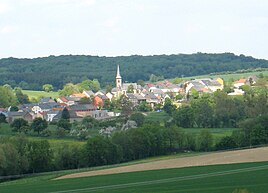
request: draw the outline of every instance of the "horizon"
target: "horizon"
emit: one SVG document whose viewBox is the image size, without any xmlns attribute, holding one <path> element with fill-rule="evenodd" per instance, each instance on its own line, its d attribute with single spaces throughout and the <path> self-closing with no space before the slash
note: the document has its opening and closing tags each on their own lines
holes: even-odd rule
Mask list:
<svg viewBox="0 0 268 193">
<path fill-rule="evenodd" d="M 81 54 L 70 54 L 52 55 L 41 56 L 33 57 L 14 57 L 12 56 L 8 57 L 0 58 L 0 60 L 5 59 L 13 58 L 18 59 L 30 59 L 45 58 L 52 57 L 69 56 L 84 56 L 101 57 L 113 58 L 120 57 L 124 57 L 139 56 L 143 57 L 154 56 L 159 56 L 166 55 L 164 56 L 179 55 L 187 55 L 204 54 L 212 54 L 210 55 L 216 54 L 214 55 L 221 54 L 234 54 L 235 56 L 239 56 L 243 55 L 246 57 L 251 57 L 258 60 L 268 60 L 268 59 L 262 58 L 258 58 L 254 56 L 242 54 L 238 54 L 230 52 L 214 53 L 197 52 L 195 53 L 186 53 L 166 54 L 162 54 L 144 55 L 135 54 L 129 55 L 121 55 L 111 56 L 99 55 Z"/>
<path fill-rule="evenodd" d="M 19 0 L 15 1 L 5 0 L 0 0 L 0 58 L 31 58 L 65 55 L 90 55 L 111 57 L 137 55 L 170 55 L 176 53 L 190 54 L 199 52 L 204 53 L 233 53 L 237 55 L 241 54 L 260 59 L 268 59 L 267 46 L 268 38 L 268 15 L 267 11 L 268 1 L 262 0 L 255 1 L 247 0 L 220 0 L 216 1 L 210 0 L 199 1 L 195 0 L 184 1 L 180 0 L 148 0 L 144 1 L 140 0 L 133 1 L 117 0 L 108 1 L 100 0 L 44 0 L 40 1 L 28 0 Z"/>
</svg>

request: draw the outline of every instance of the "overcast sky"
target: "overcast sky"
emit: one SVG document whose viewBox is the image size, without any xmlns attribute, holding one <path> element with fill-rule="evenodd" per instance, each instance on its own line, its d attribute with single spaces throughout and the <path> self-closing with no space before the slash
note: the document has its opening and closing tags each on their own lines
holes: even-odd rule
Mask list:
<svg viewBox="0 0 268 193">
<path fill-rule="evenodd" d="M 99 55 L 99 56 L 140 55 L 191 53 L 201 52 L 214 53 L 232 52 L 236 54 L 243 54 L 255 57 L 268 59 L 268 0 L 0 0 L 0 58 L 11 57 L 29 58 L 53 55 L 72 54 Z"/>
</svg>

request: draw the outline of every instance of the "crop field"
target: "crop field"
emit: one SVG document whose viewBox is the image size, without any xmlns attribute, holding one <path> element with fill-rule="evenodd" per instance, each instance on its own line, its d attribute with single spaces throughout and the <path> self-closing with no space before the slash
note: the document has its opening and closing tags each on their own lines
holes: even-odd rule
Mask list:
<svg viewBox="0 0 268 193">
<path fill-rule="evenodd" d="M 38 99 L 44 97 L 51 97 L 52 99 L 56 98 L 60 97 L 59 96 L 58 92 L 50 92 L 40 91 L 26 90 L 22 90 L 23 94 L 24 94 L 28 95 L 31 100 L 33 98 Z"/>
<path fill-rule="evenodd" d="M 159 193 L 177 192 L 188 193 L 243 193 L 266 193 L 268 188 L 268 162 L 260 162 L 258 163 L 252 163 L 238 164 L 210 166 L 193 167 L 177 169 L 168 169 L 148 171 L 114 174 L 101 176 L 87 177 L 71 179 L 53 180 L 55 175 L 42 176 L 22 179 L 22 180 L 13 181 L 0 184 L 0 192 L 4 193 L 72 193 L 102 192 L 116 193 L 120 192 L 125 193 L 140 193 L 144 192 Z"/>
<path fill-rule="evenodd" d="M 266 71 L 253 72 L 241 73 L 236 73 L 226 74 L 210 75 L 202 75 L 198 76 L 188 77 L 183 78 L 183 79 L 188 80 L 192 79 L 205 78 L 217 78 L 219 77 L 225 80 L 225 81 L 229 81 L 230 79 L 237 80 L 241 78 L 250 76 L 251 75 L 259 75 L 261 72 L 264 76 L 268 76 L 268 70 Z"/>
</svg>

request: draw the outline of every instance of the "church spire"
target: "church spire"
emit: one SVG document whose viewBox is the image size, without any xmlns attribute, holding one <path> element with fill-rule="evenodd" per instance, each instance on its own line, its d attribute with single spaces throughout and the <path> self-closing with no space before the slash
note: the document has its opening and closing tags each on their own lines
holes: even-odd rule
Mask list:
<svg viewBox="0 0 268 193">
<path fill-rule="evenodd" d="M 117 66 L 116 81 L 116 85 L 117 93 L 120 94 L 117 92 L 121 91 L 122 85 L 122 78 L 120 75 L 119 63 Z"/>
<path fill-rule="evenodd" d="M 119 63 L 117 66 L 117 71 L 116 78 L 121 78 L 120 74 Z"/>
</svg>

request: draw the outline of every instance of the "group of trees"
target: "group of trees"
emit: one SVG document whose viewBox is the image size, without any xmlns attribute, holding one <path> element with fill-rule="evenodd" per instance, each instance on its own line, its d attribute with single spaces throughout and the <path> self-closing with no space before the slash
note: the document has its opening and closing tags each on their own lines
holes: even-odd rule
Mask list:
<svg viewBox="0 0 268 193">
<path fill-rule="evenodd" d="M 71 83 L 68 83 L 64 85 L 62 90 L 59 90 L 59 95 L 62 96 L 68 96 L 74 93 L 84 92 L 82 91 L 87 90 L 93 90 L 91 91 L 96 92 L 100 90 L 100 84 L 98 80 L 96 79 L 91 80 L 87 79 L 85 80 L 84 80 L 80 83 L 75 84 Z"/>
<path fill-rule="evenodd" d="M 40 134 L 40 133 L 46 129 L 47 129 L 48 125 L 47 121 L 39 117 L 37 118 L 35 118 L 30 125 L 29 125 L 28 121 L 27 121 L 22 118 L 15 119 L 11 124 L 10 126 L 14 129 L 12 130 L 19 133 L 26 133 L 30 131 L 31 130 L 38 133 L 39 136 Z"/>
<path fill-rule="evenodd" d="M 5 86 L 0 86 L 0 107 L 4 107 L 15 106 L 19 104 L 22 104 L 29 103 L 29 99 L 27 95 L 23 94 L 20 88 L 16 88 L 12 89 L 9 85 L 3 85 Z"/>
<path fill-rule="evenodd" d="M 238 56 L 231 53 L 213 54 L 199 53 L 195 54 L 161 55 L 147 56 L 137 56 L 139 55 L 117 57 L 79 56 L 68 55 L 62 56 L 51 56 L 42 58 L 28 59 L 7 58 L 0 60 L 1 69 L 0 74 L 1 77 L 0 82 L 1 85 L 8 84 L 14 87 L 18 86 L 24 89 L 37 90 L 41 90 L 43 85 L 48 84 L 53 85 L 54 89 L 58 90 L 66 84 L 71 82 L 75 84 L 87 79 L 98 79 L 101 85 L 104 86 L 113 83 L 116 72 L 116 64 L 120 64 L 122 74 L 125 81 L 132 82 L 136 82 L 139 80 L 146 80 L 156 81 L 165 78 L 172 78 L 186 76 L 192 76 L 204 74 L 232 71 L 253 68 L 268 68 L 268 62 L 265 60 L 256 59 L 242 55 Z"/>
<path fill-rule="evenodd" d="M 195 99 L 193 99 L 188 103 L 183 105 L 177 109 L 171 104 L 167 103 L 164 107 L 166 107 L 163 109 L 173 117 L 173 121 L 180 127 L 190 128 L 191 127 L 209 128 L 224 127 L 238 127 L 238 123 L 248 118 L 254 118 L 268 113 L 268 92 L 266 88 L 263 89 L 257 88 L 253 91 L 246 92 L 244 96 L 237 96 L 233 97 L 229 96 L 223 91 L 216 91 L 213 95 L 205 94 Z"/>
<path fill-rule="evenodd" d="M 204 130 L 197 136 L 186 134 L 180 129 L 176 127 L 166 128 L 156 123 L 145 123 L 138 128 L 121 131 L 116 132 L 112 137 L 97 136 L 89 138 L 86 144 L 81 146 L 77 144 L 69 145 L 64 144 L 61 146 L 51 148 L 47 140 L 38 140 L 30 141 L 21 135 L 14 137 L 0 137 L 0 175 L 10 175 L 48 171 L 54 170 L 96 166 L 123 162 L 147 157 L 151 156 L 162 155 L 189 150 L 193 150 L 208 151 L 212 149 L 213 142 L 212 136 L 208 131 Z"/>
<path fill-rule="evenodd" d="M 198 133 L 192 133 L 186 132 L 172 123 L 167 123 L 163 126 L 156 122 L 141 122 L 139 127 L 130 129 L 123 131 L 119 130 L 109 137 L 98 135 L 94 137 L 90 137 L 85 145 L 73 144 L 63 144 L 59 146 L 51 148 L 49 143 L 45 140 L 38 140 L 30 141 L 21 135 L 14 137 L 0 137 L 0 175 L 9 175 L 30 173 L 57 170 L 96 166 L 119 163 L 153 156 L 164 155 L 188 151 L 206 151 L 227 149 L 257 145 L 268 143 L 268 114 L 265 115 L 261 115 L 254 119 L 248 119 L 240 123 L 242 130 L 235 130 L 232 135 L 221 138 L 219 141 L 215 141 L 209 129 L 203 129 Z M 101 123 L 94 122 L 94 119 L 89 119 L 80 124 L 86 127 L 94 127 L 97 123 L 100 127 Z M 142 119 L 137 114 L 131 118 Z"/>
</svg>

